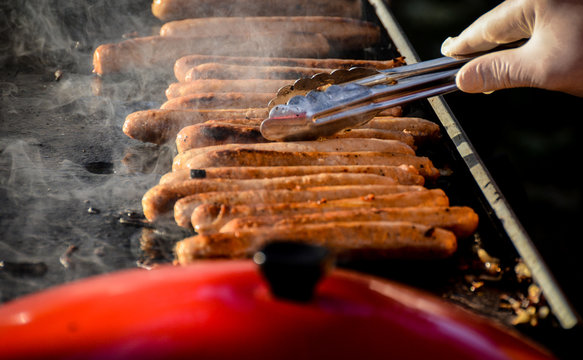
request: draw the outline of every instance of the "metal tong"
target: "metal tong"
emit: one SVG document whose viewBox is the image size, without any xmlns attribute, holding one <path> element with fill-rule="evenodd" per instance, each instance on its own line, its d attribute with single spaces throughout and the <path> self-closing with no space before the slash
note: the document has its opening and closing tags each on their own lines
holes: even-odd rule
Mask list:
<svg viewBox="0 0 583 360">
<path fill-rule="evenodd" d="M 455 81 L 456 73 L 463 64 L 484 53 L 480 53 L 458 58 L 445 57 L 380 71 L 361 68 L 353 68 L 349 70 L 337 70 L 327 74 L 317 74 L 310 78 L 297 80 L 294 84 L 280 89 L 277 96 L 269 104 L 270 110 L 269 117 L 262 122 L 260 129 L 263 136 L 269 140 L 278 141 L 309 140 L 329 136 L 342 130 L 361 126 L 383 110 L 425 98 L 445 94 L 458 90 Z M 488 51 L 488 52 L 517 47 L 526 41 L 520 40 Z"/>
<path fill-rule="evenodd" d="M 269 140 L 280 141 L 307 140 L 329 136 L 342 130 L 363 125 L 383 110 L 413 101 L 456 91 L 455 76 L 458 70 L 468 59 L 456 59 L 448 57 L 436 59 L 377 72 L 371 75 L 350 80 L 355 73 L 367 73 L 367 69 L 355 68 L 336 74 L 332 73 L 325 79 L 301 79 L 292 86 L 280 89 L 277 97 L 270 102 L 271 109 L 268 118 L 263 121 L 260 128 L 262 135 Z M 308 91 L 306 87 L 315 87 Z M 343 79 L 350 79 L 346 83 Z"/>
</svg>

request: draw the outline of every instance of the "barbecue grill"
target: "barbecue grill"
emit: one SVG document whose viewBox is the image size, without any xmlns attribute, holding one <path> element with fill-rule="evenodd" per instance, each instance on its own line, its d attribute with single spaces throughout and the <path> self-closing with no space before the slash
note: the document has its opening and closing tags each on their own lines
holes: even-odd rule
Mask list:
<svg viewBox="0 0 583 360">
<path fill-rule="evenodd" d="M 125 116 L 133 111 L 160 107 L 170 74 L 154 71 L 100 78 L 90 75 L 90 57 L 96 45 L 136 34 L 147 34 L 159 24 L 149 11 L 149 0 L 130 5 L 101 3 L 85 7 L 47 1 L 38 9 L 15 5 L 2 5 L 11 35 L 0 40 L 15 51 L 0 60 L 4 68 L 0 75 L 1 102 L 0 169 L 0 301 L 5 302 L 70 281 L 122 269 L 151 266 L 173 261 L 172 244 L 188 235 L 188 231 L 173 227 L 153 229 L 141 215 L 140 197 L 170 168 L 173 150 L 170 146 L 157 147 L 135 142 L 120 132 Z M 394 279 L 422 288 L 509 326 L 516 320 L 516 312 L 500 306 L 505 300 L 522 299 L 531 283 L 542 289 L 543 299 L 534 306 L 551 309 L 549 317 L 537 319 L 539 325 L 523 324 L 517 328 L 558 353 L 576 345 L 571 342 L 580 329 L 577 313 L 523 227 L 443 97 L 436 97 L 408 105 L 406 113 L 439 122 L 445 135 L 439 145 L 420 149 L 421 153 L 427 154 L 444 173 L 436 185 L 446 191 L 452 203 L 471 206 L 480 214 L 481 224 L 472 241 L 463 244 L 455 257 L 445 262 L 376 261 L 372 262 L 342 261 L 337 265 Z M 382 26 L 382 41 L 377 47 L 343 56 L 368 59 L 404 57 L 409 64 L 420 60 L 394 16 L 382 1 L 372 0 L 363 4 L 363 18 Z M 46 14 L 45 23 L 63 30 L 45 43 L 36 41 L 51 33 L 39 21 Z M 518 270 L 524 264 L 530 271 L 531 277 Z M 29 22 L 15 19 L 27 15 Z M 79 17 L 87 21 L 79 23 L 72 19 Z M 17 52 L 29 48 L 35 51 Z"/>
</svg>

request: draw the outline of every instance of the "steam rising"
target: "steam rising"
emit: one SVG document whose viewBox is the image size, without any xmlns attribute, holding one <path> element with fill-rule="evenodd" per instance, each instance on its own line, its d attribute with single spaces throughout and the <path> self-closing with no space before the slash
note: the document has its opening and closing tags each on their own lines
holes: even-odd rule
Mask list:
<svg viewBox="0 0 583 360">
<path fill-rule="evenodd" d="M 122 224 L 119 220 L 128 212 L 141 210 L 140 198 L 168 168 L 171 156 L 169 149 L 138 144 L 124 135 L 121 130 L 126 115 L 133 111 L 160 106 L 149 101 L 142 90 L 151 78 L 121 79 L 108 85 L 114 97 L 95 96 L 91 60 L 93 49 L 103 42 L 121 40 L 122 34 L 136 31 L 140 34 L 149 34 L 157 23 L 149 13 L 151 1 L 121 1 L 95 0 L 83 2 L 58 0 L 29 0 L 0 3 L 0 66 L 4 67 L 0 75 L 0 303 L 54 285 L 91 275 L 136 266 L 141 228 Z"/>
</svg>

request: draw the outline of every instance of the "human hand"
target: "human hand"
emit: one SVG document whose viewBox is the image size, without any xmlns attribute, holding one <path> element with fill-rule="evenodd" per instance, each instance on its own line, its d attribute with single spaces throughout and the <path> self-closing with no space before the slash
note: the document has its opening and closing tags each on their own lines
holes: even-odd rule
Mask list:
<svg viewBox="0 0 583 360">
<path fill-rule="evenodd" d="M 523 87 L 535 87 L 563 92 L 583 97 L 583 0 L 507 0 L 479 18 L 458 36 L 446 39 L 442 45 L 441 51 L 445 56 L 465 55 L 492 49 L 500 45 L 527 38 L 527 42 L 519 48 L 494 52 L 476 58 L 464 65 L 457 74 L 456 82 L 461 91 L 472 93 L 487 92 L 506 88 Z"/>
</svg>

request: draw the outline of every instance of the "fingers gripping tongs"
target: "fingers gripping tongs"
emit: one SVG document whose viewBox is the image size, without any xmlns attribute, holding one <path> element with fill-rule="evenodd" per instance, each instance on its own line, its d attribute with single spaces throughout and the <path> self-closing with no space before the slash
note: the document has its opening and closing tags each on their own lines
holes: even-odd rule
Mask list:
<svg viewBox="0 0 583 360">
<path fill-rule="evenodd" d="M 463 64 L 476 57 L 486 53 L 516 48 L 524 44 L 528 39 L 523 39 L 502 45 L 489 50 L 460 57 L 444 57 L 409 65 L 379 71 L 371 69 L 357 68 L 346 70 L 336 70 L 328 74 L 324 73 L 315 75 L 310 78 L 299 79 L 292 85 L 281 88 L 276 96 L 268 105 L 270 109 L 269 117 L 262 122 L 260 129 L 263 136 L 269 140 L 280 141 L 305 140 L 329 136 L 342 130 L 357 127 L 366 123 L 383 110 L 417 100 L 452 92 L 458 89 L 455 83 L 455 76 Z"/>
</svg>

